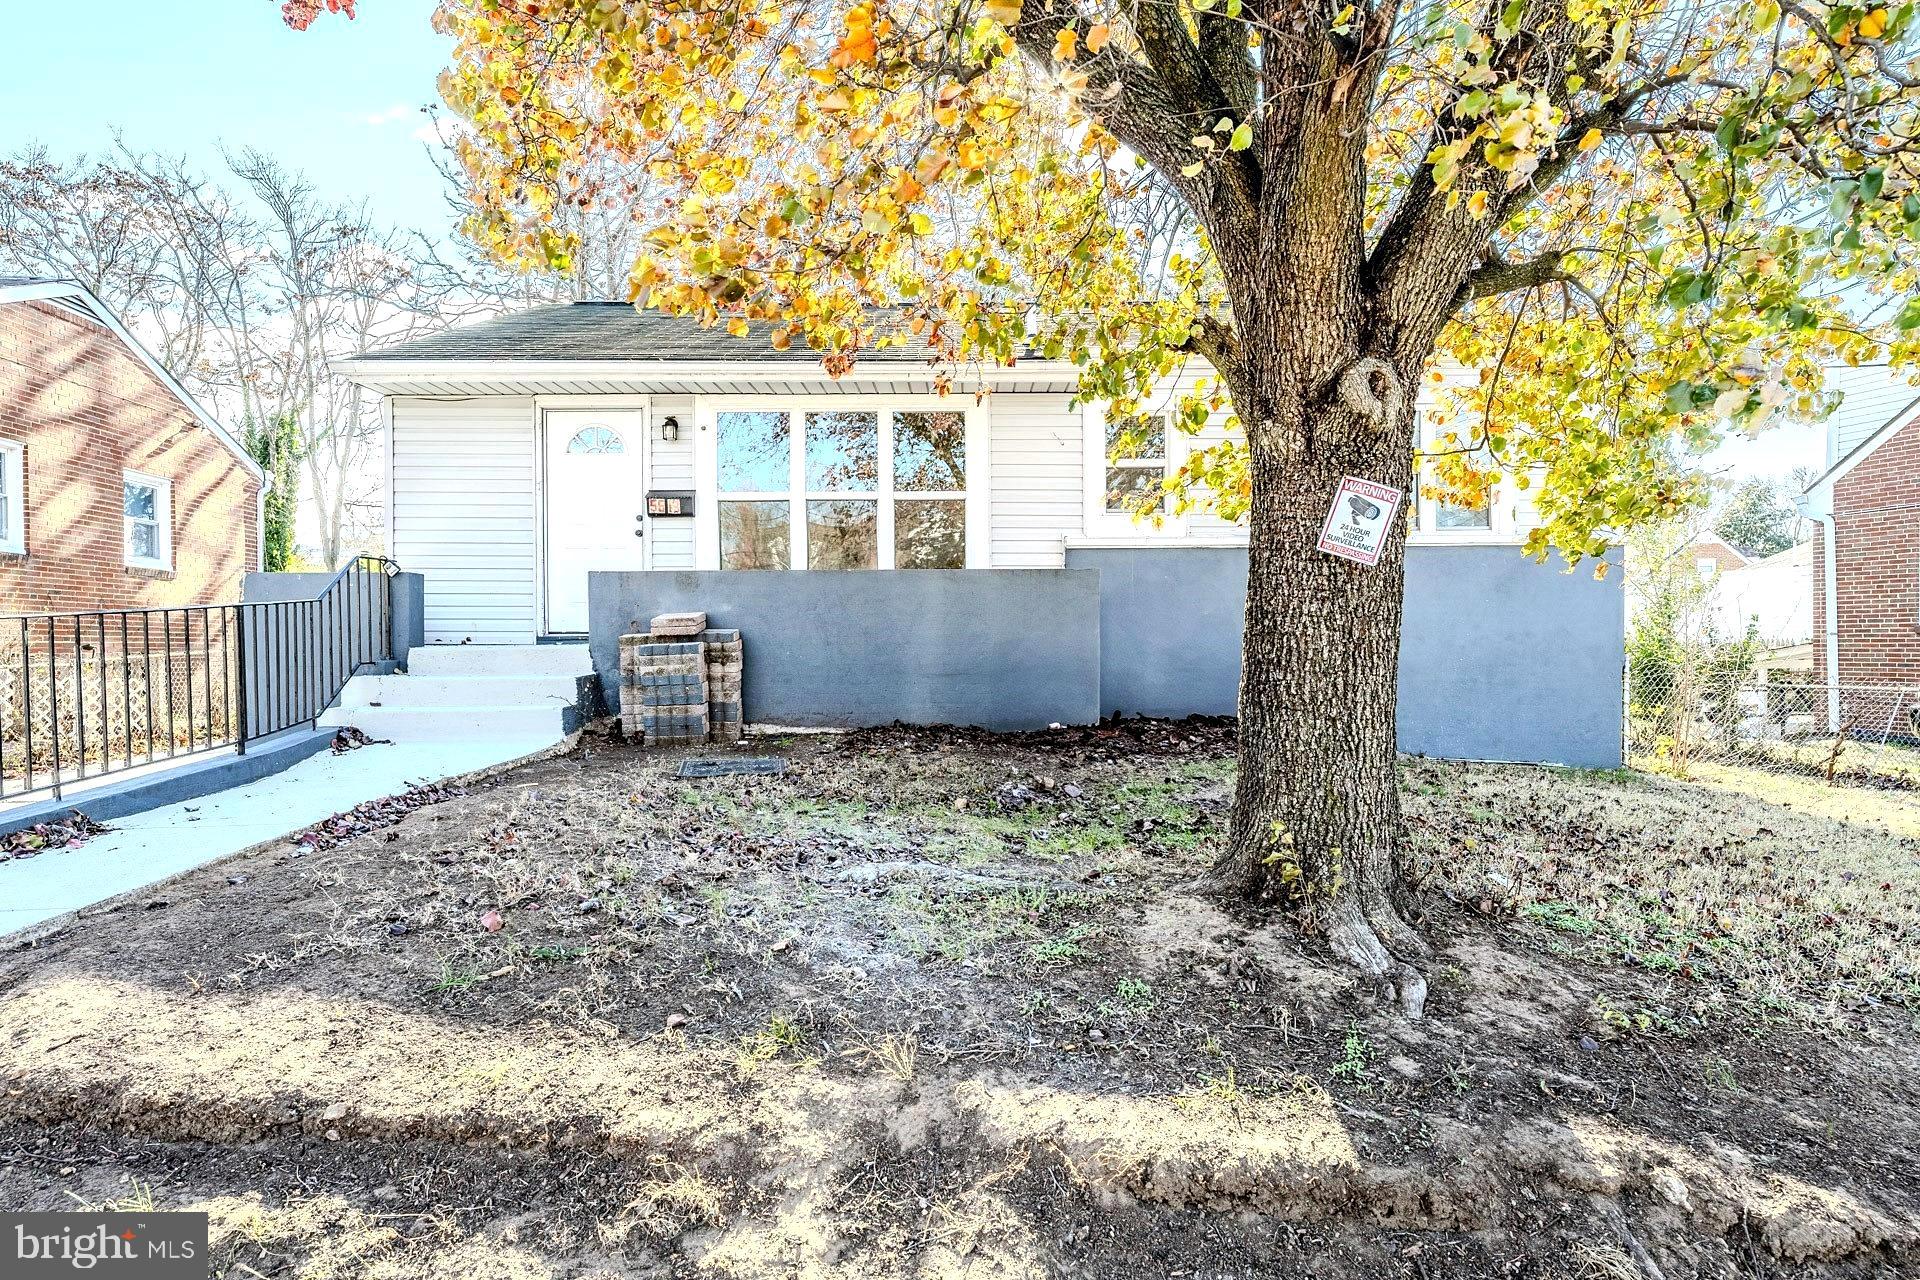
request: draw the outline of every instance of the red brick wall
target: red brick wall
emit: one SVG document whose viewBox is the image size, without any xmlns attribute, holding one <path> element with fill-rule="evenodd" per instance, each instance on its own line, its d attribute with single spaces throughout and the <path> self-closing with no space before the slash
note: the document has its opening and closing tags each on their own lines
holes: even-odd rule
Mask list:
<svg viewBox="0 0 1920 1280">
<path fill-rule="evenodd" d="M 1740 568 L 1749 563 L 1737 550 L 1718 540 L 1705 540 L 1691 545 L 1684 553 L 1685 558 L 1690 564 L 1702 559 L 1712 560 L 1718 569 L 1724 572 Z"/>
<path fill-rule="evenodd" d="M 1839 684 L 1920 686 L 1920 418 L 1901 429 L 1834 485 L 1839 665 Z M 1824 529 L 1816 526 L 1813 623 L 1817 674 L 1826 681 L 1824 559 Z"/>
<path fill-rule="evenodd" d="M 56 306 L 38 303 L 0 304 L 0 437 L 25 446 L 26 555 L 0 555 L 0 613 L 45 612 L 239 600 L 242 574 L 258 565 L 258 485 L 227 448 L 190 414 L 156 377 L 108 329 Z M 172 481 L 173 569 L 167 572 L 126 567 L 123 551 L 122 470 L 140 471 Z"/>
</svg>

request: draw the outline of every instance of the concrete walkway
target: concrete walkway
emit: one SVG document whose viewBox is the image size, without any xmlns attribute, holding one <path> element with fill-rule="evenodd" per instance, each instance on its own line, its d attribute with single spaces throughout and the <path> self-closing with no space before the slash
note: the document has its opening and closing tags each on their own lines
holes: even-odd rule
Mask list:
<svg viewBox="0 0 1920 1280">
<path fill-rule="evenodd" d="M 518 738 L 493 738 L 470 741 L 370 745 L 337 756 L 325 751 L 268 777 L 230 789 L 111 821 L 111 830 L 74 849 L 53 850 L 28 858 L 0 862 L 0 937 L 174 876 L 272 838 L 288 835 L 363 802 L 401 793 L 413 786 L 464 775 L 545 752 L 558 745 L 551 733 Z"/>
</svg>

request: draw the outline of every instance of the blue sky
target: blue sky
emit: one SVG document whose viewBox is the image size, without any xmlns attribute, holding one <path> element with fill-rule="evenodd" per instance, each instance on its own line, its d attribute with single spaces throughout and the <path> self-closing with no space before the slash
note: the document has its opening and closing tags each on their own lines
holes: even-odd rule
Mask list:
<svg viewBox="0 0 1920 1280">
<path fill-rule="evenodd" d="M 426 121 L 418 108 L 438 101 L 435 84 L 448 44 L 429 28 L 432 0 L 363 0 L 357 20 L 325 17 L 304 34 L 283 25 L 278 0 L 97 0 L 93 3 L 10 5 L 6 21 L 10 49 L 6 76 L 0 78 L 0 152 L 38 140 L 61 156 L 104 150 L 118 127 L 134 149 L 186 154 L 210 172 L 219 166 L 219 147 L 256 146 L 307 174 L 321 192 L 338 199 L 367 200 L 376 220 L 444 233 L 450 227 L 440 181 L 415 133 Z"/>
</svg>

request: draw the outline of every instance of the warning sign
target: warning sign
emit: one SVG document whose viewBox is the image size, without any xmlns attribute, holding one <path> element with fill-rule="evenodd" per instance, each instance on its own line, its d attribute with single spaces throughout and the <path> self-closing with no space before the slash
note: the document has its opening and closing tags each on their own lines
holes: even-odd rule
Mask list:
<svg viewBox="0 0 1920 1280">
<path fill-rule="evenodd" d="M 1320 551 L 1371 567 L 1377 565 L 1403 495 L 1401 490 L 1351 476 L 1342 479 L 1320 535 L 1318 545 Z"/>
</svg>

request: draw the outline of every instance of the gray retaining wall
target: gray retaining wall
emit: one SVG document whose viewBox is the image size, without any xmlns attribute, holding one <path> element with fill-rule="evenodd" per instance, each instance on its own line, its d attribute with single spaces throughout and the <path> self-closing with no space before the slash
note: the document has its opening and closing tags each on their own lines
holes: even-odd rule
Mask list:
<svg viewBox="0 0 1920 1280">
<path fill-rule="evenodd" d="M 590 644 L 603 689 L 618 689 L 617 637 L 662 612 L 703 608 L 715 627 L 740 628 L 746 645 L 744 712 L 750 723 L 845 727 L 893 722 L 976 724 L 999 730 L 1091 721 L 1106 715 L 1232 714 L 1236 711 L 1246 568 L 1244 548 L 1167 547 L 1071 549 L 1066 569 L 860 572 L 597 572 L 590 575 Z M 1409 547 L 1398 722 L 1401 750 L 1438 756 L 1610 767 L 1620 765 L 1624 610 L 1619 573 L 1597 583 L 1588 568 L 1569 573 L 1525 559 L 1512 545 Z"/>
<path fill-rule="evenodd" d="M 1591 570 L 1536 564 L 1510 545 L 1427 546 L 1408 547 L 1397 721 L 1401 751 L 1460 759 L 1493 759 L 1614 768 L 1620 764 L 1625 620 L 1620 572 L 1596 582 Z M 1066 553 L 1068 566 L 1101 573 L 1101 713 L 1135 715 L 1232 714 L 1236 711 L 1247 560 L 1244 548 L 1077 548 Z"/>
<path fill-rule="evenodd" d="M 939 570 L 763 572 L 594 572 L 589 575 L 589 632 L 594 666 L 604 690 L 618 690 L 618 637 L 666 611 L 705 610 L 711 627 L 741 629 L 745 646 L 744 713 L 751 723 L 823 727 L 856 727 L 894 722 L 971 724 L 996 729 L 1040 728 L 1050 723 L 1089 723 L 1098 718 L 1099 574 L 1070 570 Z"/>
</svg>

